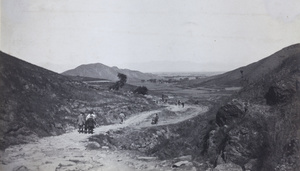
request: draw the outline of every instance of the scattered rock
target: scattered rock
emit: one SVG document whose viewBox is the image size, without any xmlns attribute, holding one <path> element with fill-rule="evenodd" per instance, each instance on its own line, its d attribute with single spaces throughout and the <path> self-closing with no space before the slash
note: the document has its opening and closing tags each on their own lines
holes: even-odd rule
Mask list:
<svg viewBox="0 0 300 171">
<path fill-rule="evenodd" d="M 90 150 L 99 149 L 100 147 L 100 145 L 96 142 L 89 142 L 91 143 L 87 144 L 86 148 Z"/>
<path fill-rule="evenodd" d="M 257 159 L 251 159 L 249 162 L 244 165 L 246 171 L 248 170 L 249 171 L 254 171 L 258 169 L 257 166 L 258 162 Z"/>
<path fill-rule="evenodd" d="M 14 167 L 13 171 L 29 171 L 29 169 L 25 166 L 19 166 L 15 168 Z"/>
<path fill-rule="evenodd" d="M 174 160 L 177 161 L 175 160 L 180 161 L 181 161 L 185 160 L 190 161 L 192 160 L 192 156 L 190 155 L 186 155 L 188 156 L 183 156 L 175 158 Z"/>
<path fill-rule="evenodd" d="M 223 159 L 221 154 L 220 154 L 217 159 L 216 164 L 217 165 L 224 164 L 225 163 L 224 159 Z"/>
<path fill-rule="evenodd" d="M 134 164 L 131 162 L 126 162 L 126 165 L 130 167 L 134 167 Z"/>
<path fill-rule="evenodd" d="M 55 128 L 62 129 L 63 127 L 61 123 L 54 123 Z"/>
<path fill-rule="evenodd" d="M 100 148 L 105 149 L 109 149 L 109 147 L 107 146 L 103 146 Z"/>
<path fill-rule="evenodd" d="M 196 171 L 198 170 L 194 167 L 192 167 L 190 171 Z"/>
<path fill-rule="evenodd" d="M 84 163 L 84 161 L 82 161 L 75 159 L 70 159 L 68 160 L 77 164 L 78 163 Z"/>
<path fill-rule="evenodd" d="M 143 160 L 148 161 L 153 160 L 157 160 L 157 157 L 137 157 L 138 160 Z"/>
<path fill-rule="evenodd" d="M 134 167 L 136 168 L 134 169 L 140 170 L 144 170 L 148 168 L 148 165 L 146 164 L 142 164 Z"/>
<path fill-rule="evenodd" d="M 243 171 L 243 169 L 238 165 L 231 163 L 224 163 L 226 164 L 221 164 L 216 166 L 213 170 L 214 171 Z"/>
<path fill-rule="evenodd" d="M 172 165 L 172 169 L 173 168 L 179 167 L 184 165 L 188 166 L 193 165 L 191 162 L 187 161 L 180 161 Z"/>
</svg>

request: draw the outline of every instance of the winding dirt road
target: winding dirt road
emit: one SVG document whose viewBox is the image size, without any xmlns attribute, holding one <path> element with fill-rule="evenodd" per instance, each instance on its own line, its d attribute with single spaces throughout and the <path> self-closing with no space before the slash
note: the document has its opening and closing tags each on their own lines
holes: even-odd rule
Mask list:
<svg viewBox="0 0 300 171">
<path fill-rule="evenodd" d="M 138 160 L 136 155 L 139 155 L 135 152 L 129 151 L 112 150 L 105 146 L 95 150 L 89 150 L 85 147 L 93 142 L 87 141 L 91 134 L 78 134 L 77 130 L 58 136 L 46 137 L 39 140 L 39 141 L 28 144 L 12 146 L 6 149 L 1 156 L 0 171 L 25 171 L 27 170 L 48 171 L 87 170 L 112 171 L 151 170 L 173 170 L 168 166 L 161 161 L 153 160 L 148 161 Z M 144 112 L 135 115 L 129 118 L 122 124 L 109 125 L 97 127 L 95 130 L 95 134 L 104 134 L 109 130 L 121 129 L 125 127 L 143 127 L 152 126 L 149 121 L 154 114 L 162 112 L 162 110 L 168 110 L 179 115 L 173 118 L 162 118 L 158 125 L 174 124 L 191 118 L 197 115 L 202 114 L 209 109 L 205 107 L 187 106 L 183 108 L 176 106 L 168 106 L 164 109 Z"/>
</svg>

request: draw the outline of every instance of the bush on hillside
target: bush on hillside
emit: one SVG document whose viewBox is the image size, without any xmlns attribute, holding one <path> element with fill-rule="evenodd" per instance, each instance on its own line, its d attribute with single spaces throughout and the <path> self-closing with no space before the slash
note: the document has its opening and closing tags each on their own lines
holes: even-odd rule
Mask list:
<svg viewBox="0 0 300 171">
<path fill-rule="evenodd" d="M 147 87 L 144 86 L 141 86 L 137 87 L 134 91 L 134 93 L 145 95 L 149 92 L 148 91 Z"/>
</svg>

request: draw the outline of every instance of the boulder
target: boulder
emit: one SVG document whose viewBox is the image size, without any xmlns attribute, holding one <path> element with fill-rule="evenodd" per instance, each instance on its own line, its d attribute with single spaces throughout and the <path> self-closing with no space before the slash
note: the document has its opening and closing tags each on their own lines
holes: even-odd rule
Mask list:
<svg viewBox="0 0 300 171">
<path fill-rule="evenodd" d="M 232 104 L 228 104 L 226 105 L 221 107 L 218 111 L 216 115 L 216 121 L 217 125 L 221 127 L 225 125 L 230 125 L 237 122 L 239 120 L 243 117 L 245 113 L 239 108 L 239 106 Z"/>
<path fill-rule="evenodd" d="M 247 112 L 247 116 L 242 109 L 242 105 L 239 105 L 239 102 L 234 102 L 221 107 L 217 114 L 216 121 L 217 125 L 214 130 L 210 131 L 209 136 L 207 142 L 208 146 L 207 151 L 209 162 L 215 166 L 218 165 L 230 162 L 243 166 L 248 163 L 251 159 L 258 160 L 265 155 L 266 151 L 266 145 L 268 144 L 265 133 L 267 128 L 266 127 L 266 121 L 262 118 L 260 114 L 251 112 Z M 255 168 L 257 164 L 253 164 L 253 168 Z"/>
<path fill-rule="evenodd" d="M 293 89 L 289 89 L 286 87 L 274 86 L 270 86 L 267 93 L 265 95 L 266 103 L 269 105 L 274 105 L 286 102 L 295 94 L 295 91 Z"/>
<path fill-rule="evenodd" d="M 245 122 L 244 122 L 237 126 L 231 129 L 227 134 L 228 138 L 225 145 L 223 152 L 225 160 L 227 163 L 229 161 L 240 165 L 244 165 L 251 159 L 257 159 L 263 156 L 265 151 L 265 147 L 267 143 L 264 135 L 263 132 L 265 132 L 264 127 L 264 122 L 261 120 L 254 119 L 250 117 L 247 117 Z"/>
</svg>

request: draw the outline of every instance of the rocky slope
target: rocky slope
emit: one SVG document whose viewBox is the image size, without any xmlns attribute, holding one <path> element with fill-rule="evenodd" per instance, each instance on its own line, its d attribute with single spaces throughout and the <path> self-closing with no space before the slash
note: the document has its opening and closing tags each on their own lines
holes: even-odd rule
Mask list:
<svg viewBox="0 0 300 171">
<path fill-rule="evenodd" d="M 140 71 L 135 71 L 127 69 L 120 69 L 116 67 L 109 67 L 100 63 L 95 63 L 97 64 L 93 64 L 81 65 L 74 69 L 69 70 L 62 73 L 63 75 L 78 76 L 89 77 L 107 79 L 113 81 L 114 81 L 118 80 L 118 76 L 117 78 L 118 73 L 122 73 L 126 75 L 129 82 L 136 82 L 136 81 L 140 82 L 140 80 L 156 79 L 161 78 L 158 76 L 153 74 L 138 72 Z"/>
<path fill-rule="evenodd" d="M 254 64 L 256 66 L 265 66 L 262 68 L 272 68 L 270 72 L 262 77 L 258 77 L 256 82 L 252 77 L 252 82 L 248 83 L 240 92 L 236 94 L 226 103 L 219 108 L 215 113 L 215 118 L 210 121 L 211 127 L 206 130 L 207 132 L 205 137 L 198 136 L 203 147 L 203 153 L 195 156 L 205 156 L 213 167 L 217 167 L 220 170 L 224 169 L 231 170 L 237 167 L 241 170 L 287 171 L 285 170 L 295 171 L 300 170 L 300 133 L 300 116 L 299 112 L 300 106 L 300 91 L 299 87 L 300 75 L 300 56 L 299 45 L 295 45 L 286 48 L 272 56 Z M 271 63 L 269 67 L 265 61 L 275 61 L 279 60 L 277 64 Z M 259 73 L 253 69 L 252 73 Z M 258 68 L 259 72 L 264 69 Z"/>
<path fill-rule="evenodd" d="M 141 111 L 157 107 L 154 103 L 141 96 L 136 95 L 126 91 L 120 91 L 116 92 L 108 91 L 108 87 L 107 83 L 100 89 L 86 84 L 82 82 L 47 70 L 18 59 L 2 52 L 0 52 L 0 136 L 0 147 L 3 149 L 10 145 L 32 141 L 40 137 L 60 134 L 74 128 L 77 117 L 81 112 L 86 113 L 94 110 L 98 116 L 97 124 L 106 124 L 115 122 L 118 118 L 118 112 L 123 112 L 129 115 Z"/>
<path fill-rule="evenodd" d="M 249 83 L 256 82 L 269 75 L 275 72 L 278 67 L 289 57 L 299 53 L 300 51 L 300 44 L 297 44 L 290 46 L 283 49 L 261 60 L 251 64 L 235 69 L 235 70 L 218 75 L 202 79 L 194 80 L 192 80 L 188 82 L 182 83 L 188 86 L 194 87 L 203 86 L 214 86 L 212 85 L 218 86 L 222 85 L 223 86 L 244 86 Z"/>
<path fill-rule="evenodd" d="M 132 130 L 129 136 L 132 141 L 118 141 L 120 148 L 131 149 L 141 151 L 164 160 L 187 155 L 192 155 L 192 161 L 195 166 L 201 170 L 207 170 L 219 171 L 223 170 L 252 171 L 296 171 L 300 170 L 300 116 L 299 112 L 300 108 L 300 57 L 299 44 L 285 48 L 275 54 L 282 54 L 279 64 L 270 63 L 271 67 L 266 65 L 265 61 L 276 61 L 279 57 L 276 55 L 262 60 L 254 65 L 259 66 L 265 66 L 262 68 L 272 68 L 271 72 L 248 83 L 238 93 L 217 102 L 211 106 L 211 110 L 194 118 L 177 124 L 147 128 L 140 130 Z M 112 137 L 103 137 L 113 144 L 115 139 L 109 139 Z M 124 132 L 121 131 L 119 136 L 123 136 Z M 253 73 L 259 72 L 253 69 Z M 258 67 L 257 70 L 264 70 Z"/>
</svg>

